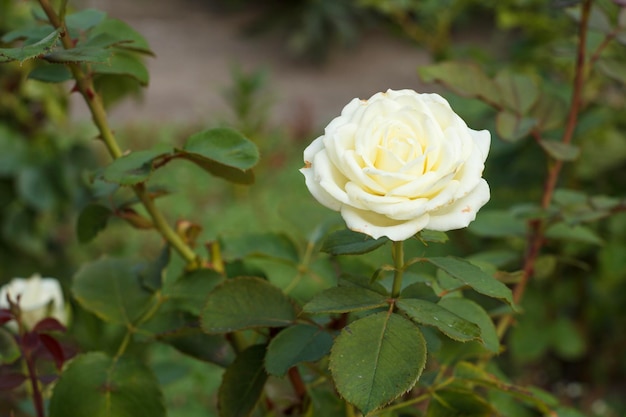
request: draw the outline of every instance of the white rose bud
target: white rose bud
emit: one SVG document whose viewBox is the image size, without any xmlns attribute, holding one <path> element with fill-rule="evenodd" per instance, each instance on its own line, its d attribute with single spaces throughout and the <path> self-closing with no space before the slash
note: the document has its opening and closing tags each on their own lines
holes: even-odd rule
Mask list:
<svg viewBox="0 0 626 417">
<path fill-rule="evenodd" d="M 406 240 L 423 229 L 446 231 L 466 227 L 475 219 L 477 211 L 490 199 L 490 190 L 482 175 L 491 140 L 489 131 L 473 131 L 451 108 L 448 102 L 438 94 L 419 94 L 412 90 L 389 90 L 384 93 L 377 93 L 368 100 L 353 99 L 325 129 L 325 133 L 312 142 L 304 151 L 305 167 L 300 170 L 304 175 L 308 189 L 319 202 L 329 208 L 340 212 L 349 229 L 377 238 L 385 236 L 394 241 Z"/>
<path fill-rule="evenodd" d="M 26 327 L 32 329 L 38 322 L 44 318 L 49 317 L 55 318 L 61 323 L 65 325 L 67 321 L 67 314 L 65 308 L 63 295 L 61 287 L 58 281 L 53 278 L 42 278 L 40 275 L 36 274 L 27 279 L 21 278 L 15 278 L 0 289 L 0 308 L 10 308 L 7 299 L 7 294 L 15 303 L 19 295 L 19 305 L 21 312 L 22 321 Z"/>
</svg>

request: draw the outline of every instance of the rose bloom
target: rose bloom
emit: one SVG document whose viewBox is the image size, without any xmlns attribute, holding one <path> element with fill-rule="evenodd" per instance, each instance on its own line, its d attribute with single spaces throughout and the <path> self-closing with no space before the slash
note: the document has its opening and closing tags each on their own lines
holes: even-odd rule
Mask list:
<svg viewBox="0 0 626 417">
<path fill-rule="evenodd" d="M 406 240 L 423 229 L 446 231 L 466 227 L 475 219 L 477 211 L 491 198 L 489 188 L 482 175 L 490 144 L 490 133 L 486 130 L 478 131 L 471 129 L 451 108 L 448 102 L 438 94 L 422 94 L 406 89 L 375 94 L 368 100 L 353 99 L 325 129 L 324 134 L 313 141 L 304 151 L 305 167 L 299 170 L 304 174 L 307 186 L 311 193 L 320 203 L 333 210 L 340 211 L 349 229 L 377 238 L 385 236 L 394 241 Z"/>
<path fill-rule="evenodd" d="M 9 308 L 7 295 L 16 303 L 19 295 L 19 305 L 21 312 L 22 321 L 27 328 L 32 328 L 42 319 L 48 317 L 53 317 L 63 324 L 67 323 L 67 316 L 65 308 L 63 294 L 59 282 L 53 278 L 42 278 L 40 275 L 36 274 L 27 279 L 21 278 L 14 278 L 7 284 L 0 289 L 0 308 Z"/>
</svg>

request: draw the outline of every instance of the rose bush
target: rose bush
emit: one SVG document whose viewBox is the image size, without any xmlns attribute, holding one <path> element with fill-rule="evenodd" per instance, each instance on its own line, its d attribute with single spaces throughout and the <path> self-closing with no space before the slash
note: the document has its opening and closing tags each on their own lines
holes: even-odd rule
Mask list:
<svg viewBox="0 0 626 417">
<path fill-rule="evenodd" d="M 51 317 L 56 319 L 63 324 L 67 324 L 67 317 L 62 290 L 58 281 L 53 278 L 42 278 L 40 275 L 36 274 L 27 279 L 21 278 L 14 278 L 7 284 L 0 289 L 0 308 L 9 308 L 8 297 L 14 302 L 17 302 L 20 308 L 22 323 L 29 328 L 33 328 L 37 322 L 47 317 Z"/>
<path fill-rule="evenodd" d="M 349 228 L 376 238 L 385 236 L 395 241 L 406 240 L 423 229 L 446 231 L 465 227 L 475 219 L 477 211 L 489 200 L 490 193 L 488 185 L 482 175 L 491 140 L 490 132 L 471 130 L 452 109 L 447 101 L 437 94 L 422 94 L 406 89 L 375 94 L 368 100 L 353 99 L 325 129 L 324 134 L 312 142 L 304 151 L 305 167 L 301 169 L 310 192 L 321 204 L 340 212 Z"/>
</svg>

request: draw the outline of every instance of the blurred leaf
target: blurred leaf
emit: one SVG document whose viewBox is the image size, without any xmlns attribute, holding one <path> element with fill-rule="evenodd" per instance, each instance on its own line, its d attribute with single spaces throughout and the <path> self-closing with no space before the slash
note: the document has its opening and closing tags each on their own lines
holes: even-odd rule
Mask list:
<svg viewBox="0 0 626 417">
<path fill-rule="evenodd" d="M 513 306 L 512 292 L 508 287 L 480 269 L 480 268 L 460 258 L 444 257 L 433 257 L 424 259 L 429 262 L 476 291 L 489 297 L 499 299 Z"/>
<path fill-rule="evenodd" d="M 542 140 L 538 142 L 542 148 L 552 157 L 558 160 L 567 161 L 571 161 L 575 160 L 579 157 L 580 153 L 580 149 L 576 145 L 568 144 L 556 141 L 550 140 Z"/>
<path fill-rule="evenodd" d="M 603 245 L 604 243 L 603 239 L 596 234 L 593 230 L 585 226 L 579 225 L 570 225 L 564 222 L 559 222 L 547 228 L 545 236 L 550 239 L 555 239 L 569 241 L 574 241 L 597 245 Z"/>
<path fill-rule="evenodd" d="M 5 391 L 11 391 L 16 389 L 22 385 L 28 378 L 23 374 L 15 372 L 9 372 L 0 372 L 0 392 Z"/>
<path fill-rule="evenodd" d="M 193 134 L 188 139 L 183 149 L 177 151 L 181 157 L 195 163 L 213 175 L 236 183 L 249 184 L 254 181 L 254 176 L 251 170 L 257 163 L 259 158 L 259 152 L 255 144 L 236 131 L 229 128 L 215 128 Z"/>
<path fill-rule="evenodd" d="M 111 57 L 106 64 L 93 66 L 92 69 L 95 74 L 110 74 L 128 76 L 134 78 L 143 86 L 147 86 L 149 82 L 149 73 L 141 59 L 128 53 L 120 52 L 116 52 Z"/>
<path fill-rule="evenodd" d="M 103 170 L 103 175 L 105 180 L 123 185 L 135 185 L 139 183 L 144 182 L 150 177 L 153 169 L 153 161 L 157 158 L 167 154 L 167 152 L 164 147 L 159 146 L 149 150 L 132 152 L 115 160 Z"/>
<path fill-rule="evenodd" d="M 16 183 L 16 187 L 19 194 L 29 205 L 43 212 L 55 209 L 60 203 L 59 191 L 55 179 L 55 171 L 42 166 L 28 166 L 23 168 L 17 173 Z"/>
<path fill-rule="evenodd" d="M 70 71 L 66 66 L 62 65 L 51 64 L 47 64 L 42 61 L 42 64 L 34 68 L 28 75 L 28 78 L 44 82 L 57 83 L 64 82 L 72 79 L 72 75 Z"/>
<path fill-rule="evenodd" d="M 268 346 L 265 361 L 265 366 L 269 374 L 277 376 L 284 376 L 290 368 L 302 362 L 313 362 L 318 360 L 325 356 L 329 353 L 334 340 L 329 333 L 320 328 L 309 325 L 296 325 L 284 329 L 273 338 Z"/>
<path fill-rule="evenodd" d="M 0 40 L 5 43 L 11 43 L 17 40 L 23 40 L 25 45 L 31 45 L 40 41 L 50 35 L 50 34 L 54 29 L 51 25 L 47 24 L 45 25 L 38 25 L 21 27 L 6 33 L 0 37 Z"/>
<path fill-rule="evenodd" d="M 496 117 L 496 127 L 498 135 L 504 140 L 510 141 L 514 142 L 530 134 L 532 130 L 537 124 L 537 120 L 532 118 L 521 117 L 507 110 L 501 110 Z"/>
<path fill-rule="evenodd" d="M 195 315 L 199 315 L 206 301 L 207 296 L 213 288 L 224 280 L 223 276 L 213 270 L 204 268 L 185 273 L 172 284 L 164 287 L 164 295 L 170 298 L 178 307 Z"/>
<path fill-rule="evenodd" d="M 538 128 L 543 131 L 554 129 L 562 127 L 566 118 L 567 112 L 567 105 L 564 100 L 554 95 L 547 94 L 542 92 L 538 100 L 533 107 L 530 113 L 530 118 L 536 120 Z"/>
<path fill-rule="evenodd" d="M 221 417 L 246 417 L 250 416 L 261 396 L 267 377 L 264 366 L 265 349 L 265 345 L 253 345 L 240 353 L 232 364 L 226 370 L 218 394 L 218 405 Z"/>
<path fill-rule="evenodd" d="M 88 204 L 80 213 L 77 222 L 77 232 L 79 243 L 87 243 L 97 236 L 98 233 L 106 227 L 108 221 L 112 214 L 112 211 L 106 207 L 98 204 Z"/>
<path fill-rule="evenodd" d="M 102 63 L 106 62 L 110 59 L 112 52 L 107 49 L 84 46 L 78 46 L 71 49 L 58 49 L 49 53 L 45 54 L 42 58 L 51 63 Z"/>
<path fill-rule="evenodd" d="M 427 83 L 438 82 L 457 93 L 469 97 L 477 97 L 482 99 L 493 106 L 500 107 L 501 96 L 495 83 L 485 75 L 483 71 L 479 67 L 475 65 L 457 62 L 443 62 L 437 64 L 419 67 L 418 72 L 423 81 Z"/>
<path fill-rule="evenodd" d="M 446 233 L 444 232 L 428 230 L 421 230 L 417 236 L 417 238 L 425 242 L 440 243 L 446 243 L 449 239 Z"/>
<path fill-rule="evenodd" d="M 626 85 L 626 63 L 613 59 L 603 58 L 598 60 L 596 64 L 599 70 L 609 77 L 625 85 Z"/>
<path fill-rule="evenodd" d="M 65 21 L 67 27 L 72 30 L 76 30 L 85 31 L 99 24 L 106 18 L 107 14 L 102 11 L 94 9 L 86 9 L 67 15 Z"/>
<path fill-rule="evenodd" d="M 466 341 L 480 338 L 480 328 L 475 324 L 462 318 L 439 305 L 429 301 L 418 299 L 399 299 L 396 304 L 398 308 L 410 317 L 415 322 L 426 325 L 435 327 L 452 339 L 459 341 Z"/>
<path fill-rule="evenodd" d="M 223 253 L 224 258 L 229 259 L 240 259 L 253 256 L 258 257 L 264 257 L 276 260 L 281 260 L 291 264 L 297 264 L 299 261 L 299 253 L 298 248 L 291 238 L 286 233 L 252 233 L 230 238 L 225 238 Z"/>
<path fill-rule="evenodd" d="M 380 312 L 355 321 L 345 328 L 335 340 L 330 357 L 330 368 L 339 394 L 362 411 L 364 415 L 383 406 L 412 388 L 419 378 L 426 363 L 426 343 L 422 334 L 418 327 L 400 315 L 387 312 Z"/>
<path fill-rule="evenodd" d="M 170 261 L 170 245 L 165 244 L 158 257 L 153 261 L 145 263 L 143 268 L 138 271 L 138 274 L 140 282 L 145 288 L 152 292 L 159 290 L 162 288 L 167 267 Z"/>
<path fill-rule="evenodd" d="M 561 357 L 568 360 L 574 360 L 579 358 L 585 353 L 586 347 L 585 341 L 580 332 L 574 324 L 573 322 L 565 318 L 558 318 L 552 325 L 549 332 L 552 346 L 559 355 Z"/>
<path fill-rule="evenodd" d="M 438 304 L 457 315 L 479 326 L 482 341 L 485 347 L 492 352 L 498 353 L 500 348 L 500 344 L 493 321 L 484 309 L 476 303 L 468 299 L 449 297 L 441 300 Z"/>
<path fill-rule="evenodd" d="M 81 355 L 74 359 L 64 371 L 55 385 L 49 407 L 51 417 L 85 417 L 140 416 L 165 417 L 166 412 L 160 387 L 152 371 L 138 360 L 125 357 L 111 358 L 100 352 L 94 352 Z"/>
<path fill-rule="evenodd" d="M 612 25 L 609 19 L 605 13 L 601 8 L 594 4 L 591 8 L 591 11 L 588 22 L 588 28 L 607 34 L 613 30 Z M 565 9 L 567 15 L 580 24 L 581 18 L 581 7 L 573 7 Z"/>
<path fill-rule="evenodd" d="M 12 48 L 0 48 L 0 62 L 17 61 L 23 62 L 36 57 L 40 55 L 44 55 L 50 52 L 52 48 L 56 45 L 60 37 L 61 29 L 57 30 L 52 30 L 47 36 L 36 43 L 20 47 Z"/>
<path fill-rule="evenodd" d="M 305 312 L 314 314 L 327 313 L 341 313 L 374 309 L 388 305 L 388 296 L 380 294 L 379 293 L 368 289 L 357 287 L 347 287 L 335 287 L 327 289 L 315 295 L 303 308 Z"/>
<path fill-rule="evenodd" d="M 11 333 L 4 327 L 0 327 L 0 364 L 9 364 L 14 362 L 21 357 L 21 352 L 14 335 Z"/>
<path fill-rule="evenodd" d="M 447 388 L 445 389 L 436 391 L 433 395 L 433 400 L 429 404 L 426 417 L 458 417 L 462 416 L 481 417 L 489 417 L 494 415 L 495 411 L 489 404 L 477 394 L 469 390 Z"/>
<path fill-rule="evenodd" d="M 524 74 L 514 73 L 506 70 L 498 73 L 495 80 L 500 92 L 501 101 L 504 106 L 518 115 L 525 115 L 533 107 L 539 96 L 539 90 L 535 81 L 530 77 Z"/>
<path fill-rule="evenodd" d="M 334 232 L 325 239 L 320 250 L 323 252 L 333 255 L 362 254 L 370 252 L 386 244 L 390 240 L 386 237 L 382 237 L 378 239 L 374 239 L 368 235 L 347 229 Z"/>
<path fill-rule="evenodd" d="M 120 44 L 120 47 L 138 52 L 152 55 L 153 54 L 145 38 L 126 23 L 117 19 L 106 19 L 106 20 L 94 27 L 90 32 L 90 38 L 93 38 L 101 34 L 111 35 L 124 42 Z"/>
<path fill-rule="evenodd" d="M 509 236 L 522 237 L 526 235 L 526 222 L 514 215 L 510 211 L 498 210 L 486 210 L 480 212 L 475 221 L 470 224 L 469 230 L 476 235 L 486 237 L 511 237 Z"/>
<path fill-rule="evenodd" d="M 292 323 L 296 317 L 295 309 L 290 300 L 281 290 L 264 280 L 253 277 L 241 277 L 227 280 L 214 288 L 208 295 L 206 303 L 201 314 L 202 328 L 209 333 L 226 333 L 248 328 L 261 327 L 284 327 Z"/>
<path fill-rule="evenodd" d="M 85 264 L 77 271 L 73 278 L 72 293 L 81 306 L 106 321 L 132 326 L 137 318 L 150 306 L 152 299 L 152 294 L 144 288 L 140 281 L 138 273 L 138 263 L 128 259 L 117 259 L 105 257 L 93 262 Z"/>
</svg>

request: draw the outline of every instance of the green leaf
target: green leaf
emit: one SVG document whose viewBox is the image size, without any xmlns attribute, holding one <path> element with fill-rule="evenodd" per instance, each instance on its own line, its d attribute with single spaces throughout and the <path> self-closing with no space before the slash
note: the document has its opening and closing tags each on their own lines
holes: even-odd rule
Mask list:
<svg viewBox="0 0 626 417">
<path fill-rule="evenodd" d="M 596 65 L 601 72 L 613 79 L 621 83 L 626 85 L 626 63 L 618 60 L 603 58 L 598 61 Z"/>
<path fill-rule="evenodd" d="M 9 32 L 3 35 L 0 40 L 5 43 L 11 43 L 15 41 L 20 39 L 24 41 L 24 45 L 31 45 L 47 37 L 54 29 L 51 25 L 45 24 L 47 25 L 39 25 L 23 27 Z"/>
<path fill-rule="evenodd" d="M 503 210 L 486 210 L 480 212 L 475 221 L 470 224 L 469 230 L 476 235 L 486 237 L 524 237 L 526 234 L 526 221 L 515 216 L 512 212 Z"/>
<path fill-rule="evenodd" d="M 333 255 L 362 254 L 370 252 L 386 244 L 390 240 L 386 237 L 382 237 L 378 239 L 374 239 L 368 235 L 347 229 L 334 232 L 325 239 L 320 250 L 323 252 Z"/>
<path fill-rule="evenodd" d="M 414 321 L 418 323 L 435 327 L 452 339 L 459 341 L 467 341 L 480 338 L 480 328 L 475 324 L 451 312 L 445 308 L 437 304 L 425 300 L 417 299 L 399 299 L 396 304 L 400 310 L 405 313 Z"/>
<path fill-rule="evenodd" d="M 106 321 L 119 324 L 132 325 L 135 321 L 151 304 L 152 294 L 144 288 L 140 281 L 138 274 L 139 270 L 137 262 L 126 259 L 105 258 L 83 265 L 73 277 L 72 293 L 81 306 Z"/>
<path fill-rule="evenodd" d="M 47 61 L 53 63 L 103 63 L 108 61 L 111 57 L 112 52 L 107 49 L 84 46 L 78 46 L 71 49 L 58 49 L 44 55 L 43 58 Z"/>
<path fill-rule="evenodd" d="M 10 364 L 16 361 L 21 358 L 22 354 L 19 346 L 14 335 L 8 331 L 8 329 L 3 325 L 0 329 L 0 365 Z"/>
<path fill-rule="evenodd" d="M 111 74 L 131 77 L 138 81 L 143 86 L 147 86 L 149 82 L 149 74 L 144 64 L 140 58 L 131 54 L 122 52 L 116 52 L 111 57 L 107 64 L 93 66 L 92 69 L 95 74 Z"/>
<path fill-rule="evenodd" d="M 574 241 L 597 245 L 604 245 L 604 240 L 600 237 L 591 229 L 585 226 L 579 225 L 570 225 L 564 222 L 559 222 L 549 227 L 546 231 L 546 237 L 550 239 L 555 239 L 569 241 Z"/>
<path fill-rule="evenodd" d="M 60 36 L 60 30 L 53 30 L 41 40 L 33 44 L 15 48 L 0 48 L 0 57 L 5 59 L 5 62 L 10 61 L 21 61 L 21 62 L 49 53 L 51 50 L 57 43 Z"/>
<path fill-rule="evenodd" d="M 250 416 L 261 396 L 267 377 L 264 367 L 263 362 L 265 354 L 265 345 L 254 345 L 240 353 L 232 364 L 226 370 L 218 394 L 218 405 L 221 417 L 246 417 Z"/>
<path fill-rule="evenodd" d="M 252 233 L 224 239 L 223 256 L 227 259 L 240 259 L 252 256 L 284 261 L 290 264 L 295 264 L 299 263 L 299 253 L 298 248 L 291 238 L 286 233 Z"/>
<path fill-rule="evenodd" d="M 303 308 L 305 312 L 314 314 L 327 313 L 341 313 L 366 310 L 378 308 L 388 305 L 388 297 L 377 292 L 365 288 L 344 286 L 342 287 L 335 287 L 327 289 L 315 295 Z"/>
<path fill-rule="evenodd" d="M 214 128 L 191 135 L 188 139 L 183 149 L 177 151 L 181 157 L 195 163 L 215 176 L 237 183 L 248 184 L 254 182 L 254 176 L 251 170 L 257 163 L 259 158 L 259 151 L 255 144 L 233 129 L 227 128 Z"/>
<path fill-rule="evenodd" d="M 449 297 L 441 300 L 438 304 L 457 315 L 479 326 L 482 341 L 485 347 L 492 352 L 498 353 L 500 348 L 499 340 L 493 322 L 487 312 L 479 305 L 473 301 L 462 298 Z"/>
<path fill-rule="evenodd" d="M 492 276 L 486 273 L 478 267 L 460 258 L 444 257 L 434 257 L 424 259 L 428 262 L 443 270 L 451 276 L 462 282 L 473 289 L 477 292 L 492 298 L 500 299 L 510 305 L 513 305 L 512 292 L 507 286 L 497 280 Z"/>
<path fill-rule="evenodd" d="M 498 107 L 501 99 L 500 94 L 496 85 L 492 80 L 487 77 L 480 67 L 471 64 L 456 62 L 444 62 L 433 65 L 422 66 L 417 70 L 423 81 L 427 83 L 436 82 L 440 83 L 459 94 L 470 97 L 478 97 L 490 104 Z"/>
<path fill-rule="evenodd" d="M 446 243 L 449 239 L 446 233 L 444 232 L 428 230 L 423 230 L 418 233 L 417 238 L 424 242 L 441 243 Z"/>
<path fill-rule="evenodd" d="M 426 343 L 422 334 L 418 327 L 400 315 L 381 312 L 355 321 L 345 328 L 335 340 L 330 357 L 330 368 L 339 394 L 362 411 L 364 415 L 387 404 L 413 387 L 419 378 L 426 363 Z"/>
<path fill-rule="evenodd" d="M 119 46 L 121 47 L 138 52 L 152 55 L 153 54 L 145 38 L 126 23 L 117 19 L 107 19 L 93 28 L 90 32 L 90 38 L 103 34 L 111 35 L 124 42 Z"/>
<path fill-rule="evenodd" d="M 521 115 L 527 114 L 539 97 L 539 90 L 535 81 L 530 77 L 524 74 L 513 73 L 506 70 L 498 73 L 495 79 L 495 82 L 500 90 L 501 101 L 504 106 L 516 114 Z"/>
<path fill-rule="evenodd" d="M 164 294 L 181 309 L 195 315 L 199 315 L 210 291 L 225 279 L 220 274 L 213 270 L 207 269 L 198 269 L 193 271 L 186 273 L 170 285 L 165 287 Z"/>
<path fill-rule="evenodd" d="M 284 376 L 290 368 L 302 362 L 313 362 L 318 360 L 325 356 L 329 353 L 334 340 L 329 333 L 317 327 L 309 325 L 296 325 L 283 330 L 274 337 L 268 346 L 265 361 L 265 366 L 269 374 L 277 376 Z"/>
<path fill-rule="evenodd" d="M 70 29 L 74 30 L 85 31 L 99 24 L 106 18 L 107 14 L 99 10 L 93 9 L 86 9 L 67 15 L 65 20 L 66 26 Z"/>
<path fill-rule="evenodd" d="M 112 214 L 112 211 L 106 207 L 98 204 L 88 204 L 81 212 L 77 221 L 77 232 L 79 243 L 86 243 L 92 240 L 99 232 L 105 228 L 108 221 Z"/>
<path fill-rule="evenodd" d="M 554 322 L 550 328 L 551 345 L 561 357 L 570 360 L 575 360 L 580 358 L 585 353 L 586 347 L 585 339 L 583 338 L 579 329 L 568 319 L 561 317 Z"/>
<path fill-rule="evenodd" d="M 148 290 L 152 292 L 159 291 L 162 287 L 165 279 L 166 269 L 170 261 L 170 245 L 165 244 L 158 257 L 154 261 L 144 264 L 144 267 L 140 269 L 138 273 L 141 285 Z"/>
<path fill-rule="evenodd" d="M 227 280 L 213 289 L 208 295 L 207 300 L 201 315 L 202 327 L 207 333 L 226 333 L 248 328 L 261 327 L 283 327 L 292 323 L 296 317 L 295 309 L 290 300 L 281 290 L 264 280 L 253 277 L 242 277 Z"/>
<path fill-rule="evenodd" d="M 538 142 L 542 148 L 552 157 L 555 159 L 565 161 L 571 161 L 575 160 L 579 157 L 580 153 L 580 148 L 574 145 L 551 140 L 542 140 Z"/>
<path fill-rule="evenodd" d="M 462 416 L 475 417 L 489 417 L 495 414 L 495 410 L 488 403 L 475 393 L 469 390 L 457 389 L 445 389 L 436 391 L 426 413 L 426 417 L 458 417 Z"/>
<path fill-rule="evenodd" d="M 168 154 L 168 152 L 162 147 L 157 147 L 153 149 L 142 151 L 136 151 L 123 156 L 115 160 L 103 170 L 103 175 L 105 180 L 111 182 L 117 183 L 121 185 L 135 185 L 139 183 L 144 182 L 150 177 L 153 169 L 153 161 L 157 158 Z"/>
<path fill-rule="evenodd" d="M 607 34 L 611 33 L 613 29 L 610 21 L 608 17 L 605 13 L 601 8 L 594 4 L 591 9 L 591 12 L 588 21 L 588 28 Z M 581 7 L 573 7 L 565 9 L 568 16 L 574 20 L 579 23 L 581 20 Z"/>
<path fill-rule="evenodd" d="M 501 110 L 496 117 L 496 128 L 497 132 L 503 140 L 514 142 L 528 135 L 537 124 L 537 120 L 532 118 L 521 117 L 507 110 Z"/>
<path fill-rule="evenodd" d="M 559 128 L 563 126 L 567 113 L 567 105 L 564 100 L 556 96 L 545 93 L 542 94 L 531 110 L 530 117 L 537 121 L 537 126 L 543 131 Z"/>
<path fill-rule="evenodd" d="M 49 407 L 51 417 L 123 417 L 140 416 L 165 417 L 166 413 L 163 398 L 158 381 L 150 369 L 136 359 L 122 357 L 113 359 L 100 352 L 95 352 L 80 355 L 70 362 L 55 385 Z"/>
<path fill-rule="evenodd" d="M 72 75 L 70 71 L 66 66 L 62 65 L 47 64 L 42 61 L 42 65 L 36 67 L 28 74 L 28 78 L 44 82 L 57 83 L 64 82 L 72 79 Z"/>
</svg>

